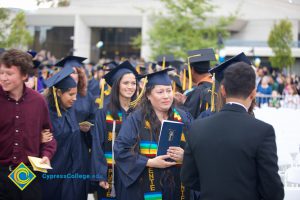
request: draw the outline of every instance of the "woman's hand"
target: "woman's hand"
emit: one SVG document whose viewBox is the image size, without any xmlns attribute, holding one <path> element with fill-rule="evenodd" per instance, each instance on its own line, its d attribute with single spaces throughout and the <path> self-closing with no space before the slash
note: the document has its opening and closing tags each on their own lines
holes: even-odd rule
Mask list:
<svg viewBox="0 0 300 200">
<path fill-rule="evenodd" d="M 182 163 L 183 159 L 184 150 L 180 147 L 171 146 L 167 151 L 167 155 L 169 155 L 171 159 L 175 160 L 177 162 Z"/>
<path fill-rule="evenodd" d="M 82 124 L 81 126 L 80 124 L 80 129 L 81 131 L 86 133 L 87 132 L 90 130 L 91 126 L 86 124 Z"/>
<path fill-rule="evenodd" d="M 148 159 L 146 167 L 147 165 L 147 167 L 160 168 L 165 168 L 170 167 L 177 164 L 175 163 L 177 162 L 173 162 L 167 161 L 165 160 L 171 157 L 168 155 L 162 155 L 151 159 Z"/>
<path fill-rule="evenodd" d="M 109 183 L 106 181 L 100 181 L 99 184 L 100 188 L 101 186 L 102 188 L 107 190 L 108 188 L 109 190 Z"/>
</svg>

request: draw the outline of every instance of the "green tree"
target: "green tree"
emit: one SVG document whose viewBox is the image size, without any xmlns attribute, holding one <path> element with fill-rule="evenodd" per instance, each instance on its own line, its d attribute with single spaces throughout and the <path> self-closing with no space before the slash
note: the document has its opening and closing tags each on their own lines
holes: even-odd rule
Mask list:
<svg viewBox="0 0 300 200">
<path fill-rule="evenodd" d="M 173 53 L 177 57 L 186 58 L 186 51 L 191 50 L 210 47 L 214 48 L 218 47 L 218 36 L 225 38 L 229 36 L 229 32 L 227 30 L 227 26 L 233 22 L 237 14 L 232 14 L 228 17 L 208 18 L 209 14 L 211 17 L 216 6 L 209 4 L 207 0 L 161 0 L 164 4 L 166 9 L 164 13 L 160 12 L 153 15 L 153 25 L 149 32 L 149 41 L 142 41 L 145 42 L 149 42 L 152 52 L 152 56 L 154 59 L 157 55 Z"/>
<path fill-rule="evenodd" d="M 11 48 L 16 48 L 20 49 L 31 44 L 33 40 L 32 36 L 31 36 L 26 27 L 25 14 L 22 10 L 21 12 L 17 13 L 17 14 L 13 20 L 11 21 L 11 25 L 10 32 L 7 38 L 6 47 Z"/>
<path fill-rule="evenodd" d="M 0 47 L 6 47 L 6 35 L 9 22 L 9 13 L 10 13 L 8 9 L 4 8 L 0 8 Z"/>
<path fill-rule="evenodd" d="M 277 68 L 281 69 L 284 67 L 288 68 L 290 71 L 290 67 L 294 64 L 295 60 L 292 56 L 291 48 L 293 40 L 292 28 L 292 24 L 289 20 L 285 19 L 279 21 L 279 23 L 275 24 L 274 25 L 269 35 L 268 42 L 269 47 L 271 48 L 274 54 L 274 56 L 269 58 L 270 61 L 273 67 L 277 67 Z"/>
<path fill-rule="evenodd" d="M 69 6 L 70 2 L 70 0 L 36 0 L 38 6 L 44 4 L 46 4 L 50 3 L 50 6 L 53 7 L 64 7 Z"/>
</svg>

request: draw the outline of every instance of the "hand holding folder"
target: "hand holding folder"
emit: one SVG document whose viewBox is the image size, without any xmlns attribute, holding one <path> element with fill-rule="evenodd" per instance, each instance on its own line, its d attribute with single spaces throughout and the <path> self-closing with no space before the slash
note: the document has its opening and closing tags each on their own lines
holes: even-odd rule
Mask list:
<svg viewBox="0 0 300 200">
<path fill-rule="evenodd" d="M 32 166 L 34 171 L 39 171 L 45 173 L 47 173 L 47 169 L 51 169 L 53 168 L 49 165 L 44 163 L 41 163 L 42 159 L 37 157 L 28 156 L 28 158 Z"/>
<path fill-rule="evenodd" d="M 157 156 L 162 155 L 166 155 L 169 148 L 170 147 L 172 146 L 179 147 L 180 145 L 181 136 L 184 124 L 181 122 L 167 120 L 163 120 L 160 133 L 158 145 Z"/>
</svg>

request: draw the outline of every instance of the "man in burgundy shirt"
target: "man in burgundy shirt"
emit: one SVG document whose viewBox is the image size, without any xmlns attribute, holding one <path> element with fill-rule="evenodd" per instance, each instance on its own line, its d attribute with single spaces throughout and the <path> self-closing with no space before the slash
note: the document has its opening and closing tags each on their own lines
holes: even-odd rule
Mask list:
<svg viewBox="0 0 300 200">
<path fill-rule="evenodd" d="M 8 177 L 12 170 L 22 162 L 26 165 L 30 166 L 27 156 L 42 157 L 42 163 L 50 164 L 50 160 L 55 152 L 56 148 L 56 143 L 55 139 L 45 143 L 41 143 L 42 132 L 50 132 L 51 127 L 48 108 L 43 96 L 33 90 L 26 87 L 24 83 L 27 80 L 29 71 L 32 67 L 32 58 L 28 53 L 13 49 L 4 52 L 1 56 L 0 65 L 0 200 L 5 199 L 41 199 L 41 192 L 38 178 L 31 182 L 22 192 Z"/>
</svg>

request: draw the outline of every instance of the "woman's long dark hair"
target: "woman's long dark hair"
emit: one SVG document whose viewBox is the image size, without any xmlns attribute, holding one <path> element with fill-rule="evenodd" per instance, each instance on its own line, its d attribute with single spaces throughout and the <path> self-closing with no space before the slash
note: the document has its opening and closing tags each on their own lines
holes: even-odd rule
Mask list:
<svg viewBox="0 0 300 200">
<path fill-rule="evenodd" d="M 161 126 L 161 123 L 156 114 L 150 101 L 150 100 L 146 97 L 150 95 L 155 86 L 150 86 L 152 87 L 147 87 L 141 101 L 140 107 L 141 109 L 142 115 L 144 118 L 144 123 L 148 120 L 151 126 L 150 129 L 151 139 L 151 141 L 154 137 L 157 142 L 158 139 Z M 168 112 L 168 119 L 173 119 L 172 113 L 173 114 L 172 110 L 174 106 L 174 100 Z M 145 123 L 144 126 L 146 125 Z"/>
<path fill-rule="evenodd" d="M 55 102 L 53 92 L 53 88 L 51 87 L 52 88 L 48 88 L 45 92 L 45 96 L 47 103 L 48 101 L 49 108 L 56 111 Z M 61 110 L 64 108 L 60 105 L 62 105 L 60 97 L 56 94 L 57 99 L 60 110 Z M 58 89 L 61 90 L 62 94 L 71 90 L 71 88 L 67 89 Z"/>
<path fill-rule="evenodd" d="M 120 84 L 121 80 L 125 74 L 118 79 L 117 80 L 112 86 L 111 92 L 110 101 L 108 105 L 108 107 L 110 111 L 113 118 L 113 119 L 118 120 L 119 118 L 118 113 L 121 109 L 121 106 L 119 98 L 120 92 L 119 93 L 120 88 Z M 138 82 L 136 78 L 136 90 L 134 94 L 131 99 L 131 101 L 135 99 L 137 95 L 138 86 Z M 127 72 L 126 74 L 128 74 Z"/>
</svg>

